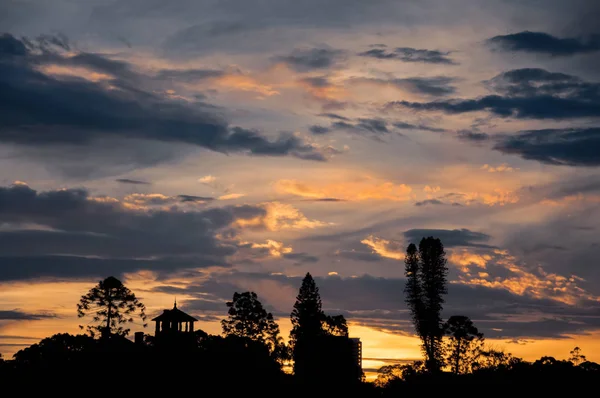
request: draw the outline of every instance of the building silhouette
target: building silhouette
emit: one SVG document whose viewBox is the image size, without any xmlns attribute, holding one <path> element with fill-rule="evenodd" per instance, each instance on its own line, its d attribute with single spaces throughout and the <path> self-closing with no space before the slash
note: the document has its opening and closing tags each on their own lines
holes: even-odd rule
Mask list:
<svg viewBox="0 0 600 398">
<path fill-rule="evenodd" d="M 351 356 L 357 373 L 356 377 L 361 380 L 362 376 L 362 343 L 360 338 L 349 338 L 351 346 Z"/>
<path fill-rule="evenodd" d="M 300 339 L 294 349 L 294 373 L 301 382 L 319 384 L 352 383 L 361 381 L 363 377 L 362 364 L 362 344 L 359 338 L 352 338 L 340 336 L 323 335 Z"/>
<path fill-rule="evenodd" d="M 196 336 L 194 325 L 198 320 L 177 308 L 176 300 L 172 309 L 164 309 L 162 314 L 152 319 L 155 323 L 155 335 L 153 341 L 156 346 L 172 351 L 182 352 L 195 346 Z"/>
<path fill-rule="evenodd" d="M 194 322 L 199 320 L 178 309 L 175 301 L 172 309 L 165 309 L 162 314 L 152 319 L 152 321 L 156 322 L 155 329 L 155 337 L 159 337 L 166 334 L 187 333 L 194 333 Z"/>
</svg>

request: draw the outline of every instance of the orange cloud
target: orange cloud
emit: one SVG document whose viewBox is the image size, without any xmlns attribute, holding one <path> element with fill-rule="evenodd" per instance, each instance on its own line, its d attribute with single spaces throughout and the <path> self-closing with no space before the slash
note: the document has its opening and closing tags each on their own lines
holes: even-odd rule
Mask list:
<svg viewBox="0 0 600 398">
<path fill-rule="evenodd" d="M 369 178 L 357 181 L 352 181 L 330 184 L 313 185 L 295 180 L 280 180 L 275 183 L 275 188 L 278 192 L 312 199 L 335 198 L 354 201 L 377 200 L 405 201 L 412 198 L 411 194 L 412 190 L 410 187 L 404 184 L 397 184 L 387 181 L 378 181 Z"/>
<path fill-rule="evenodd" d="M 464 250 L 460 252 L 453 252 L 448 256 L 448 260 L 452 263 L 459 267 L 462 272 L 468 273 L 470 265 L 474 265 L 480 268 L 485 269 L 488 261 L 492 260 L 492 256 L 485 254 L 481 255 Z"/>
<path fill-rule="evenodd" d="M 230 193 L 232 194 L 227 194 L 219 196 L 218 199 L 219 200 L 231 200 L 240 198 L 246 196 L 246 194 L 238 193 Z"/>
<path fill-rule="evenodd" d="M 405 256 L 399 243 L 390 241 L 385 239 L 376 237 L 371 235 L 360 242 L 370 247 L 374 253 L 376 253 L 383 257 L 398 260 L 403 260 Z"/>
<path fill-rule="evenodd" d="M 329 224 L 316 220 L 312 220 L 308 218 L 296 208 L 291 205 L 278 202 L 269 202 L 258 205 L 265 209 L 265 214 L 252 219 L 240 219 L 235 222 L 239 227 L 262 228 L 272 231 L 287 230 L 291 230 L 312 229 L 328 225 Z"/>
<path fill-rule="evenodd" d="M 267 239 L 266 242 L 261 244 L 257 243 L 251 243 L 251 248 L 258 249 L 267 249 L 270 256 L 278 258 L 285 254 L 292 253 L 293 250 L 292 247 L 287 247 L 281 242 L 270 239 Z"/>
<path fill-rule="evenodd" d="M 505 250 L 494 250 L 493 254 L 479 255 L 463 250 L 462 252 L 452 253 L 449 257 L 449 261 L 457 266 L 462 273 L 456 283 L 484 286 L 490 288 L 504 289 L 518 295 L 523 295 L 527 294 L 537 298 L 552 299 L 572 306 L 582 299 L 600 301 L 600 297 L 595 296 L 587 292 L 577 284 L 584 280 L 576 275 L 566 276 L 546 272 L 541 266 L 534 270 L 528 269 L 518 264 L 517 259 Z M 491 276 L 492 271 L 484 272 L 478 272 L 474 276 L 471 270 L 472 265 L 484 269 L 488 268 L 491 261 L 497 266 L 502 267 L 509 272 L 507 276 Z"/>
<path fill-rule="evenodd" d="M 332 101 L 336 101 L 342 100 L 348 98 L 349 95 L 347 91 L 343 86 L 334 84 L 330 82 L 325 82 L 322 84 L 316 84 L 309 78 L 305 78 L 297 81 L 298 85 L 308 93 L 315 98 L 323 100 Z"/>
<path fill-rule="evenodd" d="M 45 65 L 38 68 L 42 73 L 49 75 L 71 77 L 76 77 L 85 79 L 94 82 L 104 81 L 111 80 L 115 77 L 104 73 L 100 73 L 89 70 L 83 67 L 72 66 L 54 65 Z"/>
<path fill-rule="evenodd" d="M 485 170 L 491 173 L 502 172 L 513 172 L 519 170 L 518 168 L 514 168 L 505 163 L 495 167 L 488 164 L 484 164 L 480 169 Z"/>
<path fill-rule="evenodd" d="M 271 96 L 280 94 L 271 85 L 263 83 L 252 77 L 247 75 L 235 74 L 229 74 L 216 78 L 215 83 L 220 86 L 227 89 L 234 90 L 255 92 L 264 96 Z"/>
</svg>

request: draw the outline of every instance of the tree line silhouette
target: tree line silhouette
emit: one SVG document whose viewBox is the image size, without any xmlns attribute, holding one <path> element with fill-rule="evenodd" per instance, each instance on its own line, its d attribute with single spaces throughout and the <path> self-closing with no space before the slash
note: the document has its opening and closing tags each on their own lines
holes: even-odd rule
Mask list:
<svg viewBox="0 0 600 398">
<path fill-rule="evenodd" d="M 213 391 L 210 396 L 234 396 L 241 394 L 264 396 L 332 396 L 344 395 L 366 397 L 416 396 L 444 392 L 493 394 L 508 393 L 519 396 L 556 392 L 563 388 L 596 390 L 600 374 L 600 365 L 587 360 L 580 348 L 574 347 L 567 361 L 545 356 L 531 363 L 487 345 L 483 335 L 466 315 L 452 315 L 445 322 L 441 316 L 447 288 L 447 268 L 444 247 L 439 239 L 427 236 L 418 245 L 410 244 L 406 250 L 404 298 L 410 312 L 416 335 L 420 337 L 423 359 L 409 364 L 386 365 L 379 369 L 374 383 L 367 382 L 354 357 L 346 319 L 341 315 L 324 314 L 318 287 L 309 272 L 303 279 L 290 316 L 292 328 L 286 345 L 273 315 L 264 308 L 255 292 L 235 292 L 231 301 L 227 302 L 227 317 L 221 321 L 222 335 L 211 335 L 199 329 L 193 330 L 193 318 L 184 314 L 192 324 L 161 332 L 158 322 L 155 335 L 137 332 L 134 343 L 127 338 L 135 315 L 146 325 L 146 309 L 135 294 L 114 277 L 104 279 L 82 296 L 77 306 L 77 317 L 89 319 L 89 324 L 79 326 L 85 334 L 56 334 L 17 352 L 10 361 L 0 357 L 0 389 L 22 393 L 49 392 L 99 394 L 170 394 Z M 292 362 L 292 371 L 285 371 Z"/>
</svg>

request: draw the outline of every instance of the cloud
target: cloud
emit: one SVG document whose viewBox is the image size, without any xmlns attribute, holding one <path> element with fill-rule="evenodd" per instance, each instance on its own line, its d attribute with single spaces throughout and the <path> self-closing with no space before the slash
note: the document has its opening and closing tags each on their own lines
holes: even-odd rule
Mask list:
<svg viewBox="0 0 600 398">
<path fill-rule="evenodd" d="M 572 305 L 588 300 L 597 302 L 598 298 L 588 293 L 578 285 L 584 280 L 574 275 L 565 276 L 547 272 L 540 266 L 533 268 L 528 268 L 519 263 L 516 258 L 504 250 L 495 249 L 492 253 L 483 255 L 474 254 L 464 250 L 449 257 L 449 261 L 458 265 L 461 272 L 457 282 L 472 285 L 479 285 L 497 289 L 505 289 L 517 295 L 529 295 L 536 298 L 548 299 Z M 480 272 L 476 270 L 486 270 L 486 272 Z"/>
<path fill-rule="evenodd" d="M 0 223 L 5 226 L 0 233 L 0 251 L 3 257 L 0 263 L 0 279 L 45 277 L 52 276 L 62 277 L 86 275 L 102 275 L 111 269 L 120 274 L 133 270 L 148 269 L 168 272 L 180 268 L 194 268 L 218 265 L 227 267 L 227 257 L 236 253 L 238 243 L 235 238 L 238 222 L 271 217 L 264 207 L 250 206 L 229 206 L 217 208 L 192 208 L 182 209 L 172 206 L 161 206 L 173 200 L 187 201 L 189 197 L 171 197 L 164 195 L 135 196 L 124 201 L 104 196 L 92 196 L 84 189 L 66 189 L 39 192 L 23 184 L 7 187 L 0 187 Z M 296 224 L 309 222 L 297 216 Z"/>
<path fill-rule="evenodd" d="M 445 203 L 440 200 L 436 199 L 425 199 L 427 200 L 420 201 L 415 203 L 415 206 L 419 206 L 436 205 L 444 205 Z"/>
<path fill-rule="evenodd" d="M 444 76 L 435 76 L 433 77 L 420 77 L 398 78 L 391 78 L 387 79 L 381 78 L 360 78 L 350 79 L 359 82 L 367 82 L 385 86 L 393 86 L 401 90 L 404 90 L 412 93 L 430 96 L 444 96 L 456 93 L 456 87 L 452 85 L 456 80 L 455 78 Z"/>
<path fill-rule="evenodd" d="M 491 237 L 485 233 L 471 231 L 467 229 L 456 229 L 452 230 L 442 229 L 412 229 L 404 232 L 404 236 L 407 242 L 418 244 L 422 238 L 432 236 L 441 240 L 445 247 L 455 247 L 460 246 L 489 248 L 494 247 L 484 243 L 489 241 Z"/>
<path fill-rule="evenodd" d="M 492 47 L 507 51 L 516 51 L 541 54 L 553 56 L 569 56 L 577 54 L 586 53 L 600 50 L 600 35 L 596 34 L 587 37 L 565 38 L 559 38 L 549 34 L 541 32 L 524 31 L 516 33 L 496 36 L 486 40 Z"/>
<path fill-rule="evenodd" d="M 322 135 L 337 131 L 343 131 L 358 134 L 371 134 L 375 136 L 387 134 L 391 132 L 394 128 L 406 130 L 419 130 L 435 132 L 443 132 L 448 130 L 437 128 L 419 124 L 417 125 L 404 122 L 395 122 L 391 123 L 384 119 L 376 117 L 370 118 L 365 117 L 353 119 L 348 118 L 337 115 L 332 115 L 336 117 L 325 116 L 333 120 L 329 126 L 317 125 L 311 125 L 308 129 L 313 135 Z"/>
<path fill-rule="evenodd" d="M 490 139 L 490 135 L 481 132 L 468 130 L 460 130 L 456 132 L 457 139 L 468 141 L 475 143 L 481 143 L 486 142 Z"/>
<path fill-rule="evenodd" d="M 14 320 L 18 321 L 25 320 L 40 320 L 50 318 L 56 318 L 57 315 L 50 313 L 31 313 L 23 312 L 17 309 L 13 310 L 0 310 L 0 321 L 5 320 Z"/>
<path fill-rule="evenodd" d="M 211 175 L 207 175 L 198 179 L 198 182 L 205 184 L 209 184 L 214 183 L 217 179 L 216 177 Z"/>
<path fill-rule="evenodd" d="M 120 179 L 116 179 L 115 181 L 122 184 L 141 185 L 151 185 L 151 183 L 146 181 L 130 179 L 126 178 L 122 178 Z"/>
<path fill-rule="evenodd" d="M 313 229 L 326 226 L 328 224 L 318 220 L 313 220 L 308 218 L 299 210 L 291 205 L 274 201 L 276 202 L 268 202 L 256 206 L 264 211 L 254 218 L 245 218 L 237 220 L 237 225 L 244 227 L 265 229 L 270 231 L 291 230 Z"/>
<path fill-rule="evenodd" d="M 398 60 L 404 62 L 415 62 L 437 64 L 447 64 L 452 65 L 457 64 L 449 56 L 450 52 L 444 52 L 437 50 L 418 49 L 407 47 L 402 47 L 392 50 L 394 51 L 389 51 L 383 48 L 374 48 L 358 54 L 360 56 L 382 59 L 389 59 Z"/>
<path fill-rule="evenodd" d="M 347 117 L 338 114 L 332 113 L 322 113 L 317 116 L 319 116 L 324 117 L 329 119 L 333 119 L 345 121 L 350 121 L 351 119 Z"/>
<path fill-rule="evenodd" d="M 586 167 L 595 167 L 600 166 L 600 128 L 596 127 L 589 128 L 551 129 L 523 131 L 513 135 L 503 135 L 496 137 L 497 141 L 493 148 L 504 153 L 518 155 L 525 159 L 532 160 L 547 164 Z"/>
<path fill-rule="evenodd" d="M 319 135 L 325 134 L 330 132 L 332 130 L 329 128 L 324 126 L 318 125 L 311 125 L 313 126 L 309 126 L 309 130 L 312 134 Z"/>
<path fill-rule="evenodd" d="M 481 169 L 491 173 L 499 173 L 514 172 L 520 169 L 514 168 L 505 163 L 503 163 L 497 166 L 492 166 L 488 164 L 484 164 L 481 168 Z"/>
<path fill-rule="evenodd" d="M 222 195 L 218 197 L 218 200 L 232 200 L 241 198 L 245 196 L 246 196 L 246 194 L 240 193 L 232 193 L 228 194 Z"/>
<path fill-rule="evenodd" d="M 212 197 L 207 197 L 191 195 L 177 195 L 177 198 L 182 202 L 187 203 L 185 202 L 199 203 L 203 203 L 208 202 L 214 200 L 214 198 Z"/>
<path fill-rule="evenodd" d="M 549 72 L 543 69 L 528 68 L 512 70 L 501 74 L 486 82 L 487 87 L 500 94 L 488 95 L 472 99 L 451 99 L 439 101 L 425 102 L 396 101 L 388 103 L 388 107 L 395 106 L 420 111 L 440 111 L 450 114 L 458 114 L 481 111 L 486 111 L 500 117 L 512 117 L 520 119 L 553 119 L 557 120 L 600 116 L 600 83 L 584 81 L 577 77 L 561 73 Z"/>
<path fill-rule="evenodd" d="M 306 183 L 295 180 L 280 180 L 275 183 L 275 188 L 277 192 L 313 199 L 322 199 L 333 198 L 351 201 L 380 200 L 401 201 L 410 200 L 412 189 L 404 184 L 397 184 L 387 181 L 380 181 L 369 178 L 361 180 L 327 184 L 314 184 Z"/>
<path fill-rule="evenodd" d="M 74 57 L 59 53 L 41 54 L 31 51 L 14 55 L 14 36 L 3 36 L 0 40 L 11 52 L 0 58 L 0 82 L 5 88 L 0 91 L 0 101 L 3 105 L 3 116 L 0 120 L 0 142 L 50 151 L 57 147 L 86 147 L 92 151 L 105 150 L 97 142 L 111 139 L 130 140 L 134 139 L 164 143 L 179 143 L 225 153 L 245 153 L 264 156 L 279 156 L 290 155 L 305 159 L 320 160 L 326 159 L 316 146 L 307 144 L 297 136 L 290 134 L 282 134 L 274 140 L 270 140 L 257 131 L 231 126 L 210 105 L 198 102 L 192 104 L 174 100 L 144 88 L 142 84 L 146 76 L 133 72 L 131 67 L 123 61 L 113 61 L 101 55 L 80 53 Z M 44 74 L 42 67 L 57 64 L 94 68 L 110 75 L 108 80 L 91 81 L 84 78 Z M 119 151 L 107 151 L 107 156 L 117 156 Z M 151 153 L 144 155 L 155 161 L 157 156 Z M 57 151 L 64 157 L 68 152 Z"/>
<path fill-rule="evenodd" d="M 396 122 L 392 124 L 394 125 L 393 126 L 399 129 L 410 130 L 420 130 L 434 132 L 444 132 L 448 130 L 441 128 L 437 128 L 425 125 L 419 124 L 413 124 L 405 122 Z"/>
<path fill-rule="evenodd" d="M 211 79 L 220 77 L 224 76 L 226 72 L 222 70 L 210 69 L 162 69 L 155 75 L 157 79 L 164 80 L 178 81 L 189 82 L 196 82 L 201 81 L 207 79 Z"/>
<path fill-rule="evenodd" d="M 371 235 L 360 241 L 365 245 L 371 248 L 374 253 L 376 253 L 382 257 L 389 258 L 396 260 L 403 260 L 405 256 L 404 251 L 402 245 L 398 242 L 394 242 L 381 238 L 376 237 Z"/>
<path fill-rule="evenodd" d="M 179 203 L 188 204 L 204 204 L 213 200 L 215 198 L 190 195 L 183 195 L 171 196 L 155 193 L 143 194 L 145 193 L 136 193 L 127 195 L 122 199 L 125 206 L 137 209 L 147 209 L 153 206 L 166 206 L 166 208 Z M 118 203 L 117 199 L 110 198 L 111 199 Z"/>
<path fill-rule="evenodd" d="M 328 48 L 297 48 L 288 55 L 280 56 L 274 58 L 275 61 L 283 63 L 292 69 L 298 72 L 307 72 L 317 70 L 329 69 L 337 66 L 341 61 L 345 59 L 345 52 L 341 50 Z"/>
<path fill-rule="evenodd" d="M 524 338 L 545 337 L 562 338 L 568 335 L 586 333 L 600 328 L 596 314 L 598 310 L 598 302 L 583 300 L 578 305 L 568 304 L 557 300 L 534 296 L 527 292 L 517 293 L 507 289 L 450 282 L 442 316 L 446 318 L 455 314 L 463 314 L 473 319 L 480 331 L 490 338 Z M 365 275 L 343 277 L 336 273 L 328 276 L 313 275 L 320 292 L 325 313 L 341 313 L 352 323 L 392 333 L 412 336 L 414 330 L 408 309 L 399 295 L 405 284 L 404 278 L 388 278 Z M 190 284 L 183 288 L 170 287 L 159 288 L 162 292 L 186 294 L 201 301 L 202 311 L 222 314 L 223 302 L 228 300 L 234 291 L 254 290 L 259 294 L 264 305 L 271 309 L 276 316 L 287 317 L 303 276 L 290 276 L 276 274 L 231 272 L 212 275 L 200 282 Z"/>
</svg>

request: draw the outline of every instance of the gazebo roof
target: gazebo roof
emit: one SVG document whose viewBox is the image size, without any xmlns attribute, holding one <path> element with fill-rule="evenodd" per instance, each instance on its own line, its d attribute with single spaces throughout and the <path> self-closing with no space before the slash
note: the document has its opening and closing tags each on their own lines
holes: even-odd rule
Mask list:
<svg viewBox="0 0 600 398">
<path fill-rule="evenodd" d="M 152 319 L 152 321 L 159 321 L 190 322 L 194 322 L 199 320 L 191 316 L 177 308 L 175 302 L 173 309 L 165 309 L 162 314 Z"/>
</svg>

